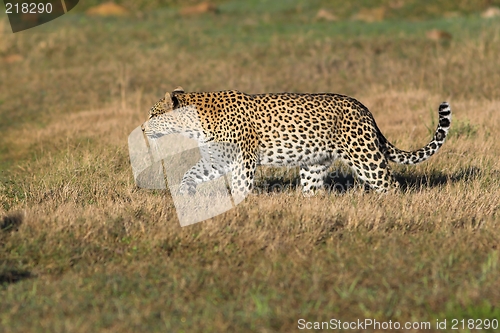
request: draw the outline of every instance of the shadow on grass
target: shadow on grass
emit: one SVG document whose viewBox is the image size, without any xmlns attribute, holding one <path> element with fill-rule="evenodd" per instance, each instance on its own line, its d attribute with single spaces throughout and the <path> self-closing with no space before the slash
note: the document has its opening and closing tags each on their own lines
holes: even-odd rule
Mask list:
<svg viewBox="0 0 500 333">
<path fill-rule="evenodd" d="M 471 167 L 464 168 L 452 174 L 447 174 L 440 172 L 436 172 L 429 175 L 396 175 L 395 178 L 400 184 L 401 190 L 417 191 L 424 188 L 431 188 L 441 186 L 448 183 L 456 183 L 462 181 L 468 181 L 474 179 L 483 173 L 478 167 L 471 166 Z"/>
<path fill-rule="evenodd" d="M 9 215 L 7 215 L 0 219 L 0 232 L 8 232 L 17 231 L 20 225 L 22 224 L 24 217 L 23 213 L 19 212 L 17 212 Z"/>
<path fill-rule="evenodd" d="M 0 286 L 15 283 L 25 279 L 31 278 L 34 276 L 28 271 L 14 268 L 7 262 L 3 262 L 0 266 Z M 3 237 L 14 231 L 17 231 L 19 227 L 22 223 L 24 219 L 24 214 L 20 212 L 16 212 L 5 216 L 0 219 L 0 245 L 1 245 Z"/>
<path fill-rule="evenodd" d="M 460 170 L 452 174 L 448 174 L 440 172 L 435 172 L 430 175 L 413 175 L 401 174 L 395 175 L 395 179 L 400 185 L 401 191 L 417 191 L 426 188 L 431 188 L 441 186 L 448 183 L 456 183 L 462 181 L 467 181 L 473 179 L 482 174 L 482 171 L 476 167 L 472 166 Z M 261 179 L 256 185 L 256 191 L 261 194 L 280 193 L 291 190 L 293 191 L 301 189 L 300 180 L 299 176 L 291 179 L 283 179 L 276 177 L 272 177 L 264 180 Z M 358 183 L 352 175 L 344 175 L 334 172 L 335 176 L 330 176 L 325 179 L 325 188 L 328 192 L 340 194 L 344 193 L 354 187 Z"/>
<path fill-rule="evenodd" d="M 16 283 L 20 281 L 34 277 L 29 271 L 20 270 L 14 269 L 9 269 L 5 270 L 0 270 L 0 286 L 3 285 Z"/>
<path fill-rule="evenodd" d="M 256 185 L 256 192 L 261 194 L 280 193 L 288 191 L 302 190 L 299 177 L 294 177 L 291 179 L 282 179 L 277 177 L 273 177 L 263 180 L 261 179 Z M 351 189 L 355 184 L 355 180 L 350 174 L 345 176 L 329 176 L 324 180 L 325 188 L 328 192 L 336 193 L 340 194 L 345 192 Z"/>
</svg>

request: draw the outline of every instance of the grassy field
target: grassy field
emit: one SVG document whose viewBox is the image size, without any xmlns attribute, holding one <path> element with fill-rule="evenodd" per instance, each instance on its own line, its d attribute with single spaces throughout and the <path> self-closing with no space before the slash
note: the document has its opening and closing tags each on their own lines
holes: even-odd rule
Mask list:
<svg viewBox="0 0 500 333">
<path fill-rule="evenodd" d="M 219 1 L 219 13 L 180 18 L 176 7 L 157 8 L 126 18 L 88 18 L 80 10 L 38 28 L 11 35 L 4 13 L 0 17 L 0 332 L 296 332 L 301 318 L 307 322 L 373 320 L 384 322 L 431 322 L 431 333 L 446 318 L 449 331 L 453 320 L 468 320 L 500 320 L 500 243 L 500 88 L 500 18 L 484 19 L 479 14 L 494 2 L 442 1 L 434 7 L 418 6 L 415 1 L 375 2 L 388 8 L 386 20 L 369 23 L 350 19 L 369 1 L 353 1 L 354 5 L 335 12 L 334 2 L 289 0 L 281 1 Z M 127 136 L 147 118 L 148 107 L 179 84 L 189 91 L 236 89 L 250 93 L 287 91 L 343 93 L 357 98 L 371 110 L 381 130 L 390 141 L 405 150 L 422 147 L 430 138 L 437 122 L 437 107 L 442 100 L 450 101 L 454 117 L 449 138 L 438 154 L 420 166 L 393 166 L 402 191 L 383 196 L 353 187 L 347 191 L 304 198 L 295 187 L 280 193 L 267 193 L 263 187 L 268 181 L 285 185 L 296 182 L 296 170 L 264 169 L 258 172 L 260 188 L 233 210 L 204 222 L 181 229 L 169 192 L 145 190 L 135 187 L 128 155 Z M 323 7 L 340 16 L 338 21 L 317 20 L 314 15 Z M 453 38 L 437 41 L 425 37 L 430 29 L 446 30 Z M 351 177 L 332 169 L 332 185 L 350 183 Z M 384 331 L 371 327 L 346 331 Z"/>
</svg>

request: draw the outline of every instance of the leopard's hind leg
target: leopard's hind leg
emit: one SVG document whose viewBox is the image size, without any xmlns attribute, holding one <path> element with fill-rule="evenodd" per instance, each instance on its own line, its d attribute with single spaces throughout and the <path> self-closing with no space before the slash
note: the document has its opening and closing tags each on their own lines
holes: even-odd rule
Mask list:
<svg viewBox="0 0 500 333">
<path fill-rule="evenodd" d="M 352 168 L 356 177 L 364 182 L 365 188 L 373 190 L 379 193 L 384 193 L 390 191 L 399 187 L 398 182 L 394 179 L 387 159 L 378 149 L 378 146 L 373 141 L 373 147 L 377 147 L 377 149 L 366 152 L 361 151 L 359 152 L 354 151 L 354 152 L 348 150 L 341 153 L 341 160 Z"/>
</svg>

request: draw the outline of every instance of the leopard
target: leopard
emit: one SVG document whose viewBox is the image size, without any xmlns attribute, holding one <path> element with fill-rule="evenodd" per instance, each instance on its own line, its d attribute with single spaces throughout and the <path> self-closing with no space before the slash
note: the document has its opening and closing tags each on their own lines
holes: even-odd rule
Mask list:
<svg viewBox="0 0 500 333">
<path fill-rule="evenodd" d="M 234 90 L 207 92 L 185 92 L 182 87 L 177 87 L 152 106 L 149 111 L 149 118 L 141 126 L 144 136 L 153 140 L 165 135 L 176 133 L 197 141 L 200 148 L 200 160 L 184 174 L 178 191 L 182 194 L 194 194 L 198 185 L 230 173 L 231 194 L 240 201 L 253 190 L 257 166 L 288 167 L 298 167 L 302 192 L 308 196 L 324 188 L 329 169 L 334 161 L 340 161 L 352 170 L 353 175 L 370 191 L 385 193 L 401 187 L 392 174 L 389 162 L 412 165 L 426 161 L 442 147 L 450 130 L 452 113 L 449 102 L 442 102 L 438 108 L 438 123 L 431 140 L 424 147 L 411 151 L 401 150 L 387 140 L 377 125 L 371 112 L 361 102 L 349 96 L 333 93 L 297 93 L 293 92 L 249 94 Z"/>
</svg>

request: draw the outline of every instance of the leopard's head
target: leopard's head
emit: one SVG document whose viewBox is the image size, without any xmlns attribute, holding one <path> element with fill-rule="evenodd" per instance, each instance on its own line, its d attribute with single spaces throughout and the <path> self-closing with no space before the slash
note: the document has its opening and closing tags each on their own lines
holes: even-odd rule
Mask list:
<svg viewBox="0 0 500 333">
<path fill-rule="evenodd" d="M 171 93 L 167 92 L 164 97 L 152 106 L 149 112 L 149 118 L 141 127 L 143 132 L 150 138 L 154 139 L 169 134 L 178 133 L 183 134 L 189 137 L 199 137 L 203 131 L 198 116 L 196 109 L 196 105 L 190 105 L 188 101 L 186 102 L 184 97 L 181 104 L 179 97 L 185 94 L 182 87 L 178 87 Z"/>
</svg>

